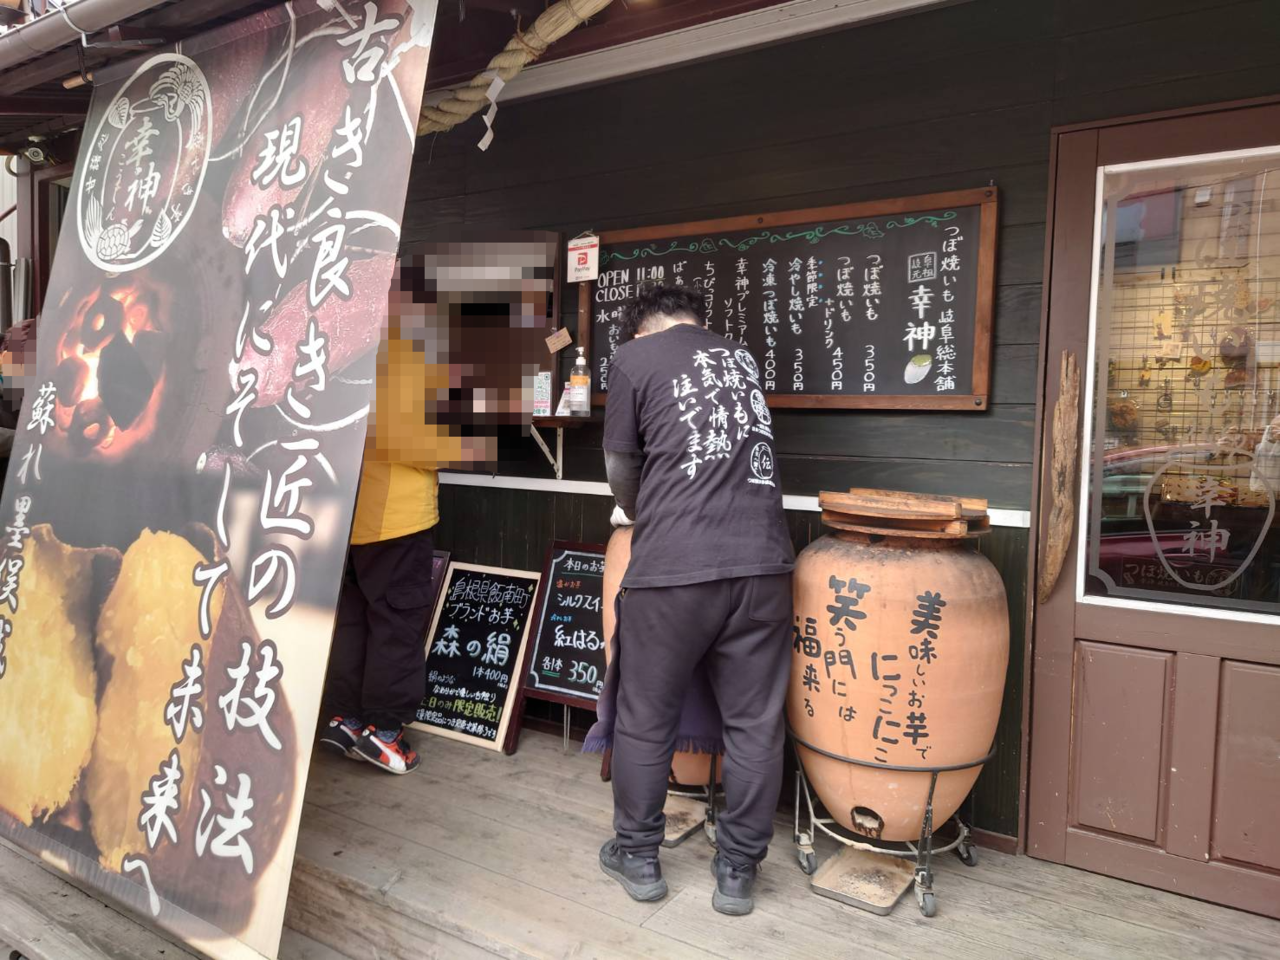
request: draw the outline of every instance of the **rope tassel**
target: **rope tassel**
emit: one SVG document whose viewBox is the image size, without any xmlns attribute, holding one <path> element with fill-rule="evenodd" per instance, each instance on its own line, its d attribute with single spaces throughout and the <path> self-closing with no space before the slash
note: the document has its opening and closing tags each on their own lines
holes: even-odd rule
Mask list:
<svg viewBox="0 0 1280 960">
<path fill-rule="evenodd" d="M 491 122 L 493 105 L 489 93 L 496 76 L 505 83 L 517 76 L 525 67 L 539 59 L 551 45 L 611 4 L 614 0 L 560 0 L 541 14 L 527 31 L 517 30 L 501 52 L 492 58 L 486 68 L 464 85 L 452 91 L 446 99 L 434 105 L 423 105 L 417 129 L 418 135 L 447 131 L 490 106 L 490 129 L 485 136 L 485 147 L 492 136 Z"/>
</svg>

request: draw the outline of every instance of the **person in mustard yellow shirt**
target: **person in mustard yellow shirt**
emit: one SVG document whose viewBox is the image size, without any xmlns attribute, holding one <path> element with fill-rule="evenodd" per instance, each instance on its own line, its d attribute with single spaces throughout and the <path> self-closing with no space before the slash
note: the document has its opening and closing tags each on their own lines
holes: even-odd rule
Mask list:
<svg viewBox="0 0 1280 960">
<path fill-rule="evenodd" d="M 393 279 L 388 335 L 379 351 L 374 405 L 369 426 L 349 552 L 325 686 L 324 705 L 330 719 L 319 742 L 350 757 L 370 762 L 392 773 L 405 774 L 417 768 L 421 760 L 403 735 L 403 726 L 412 720 L 425 692 L 425 642 L 430 613 L 433 530 L 439 520 L 437 467 L 462 461 L 461 441 L 435 422 L 436 396 L 448 394 L 448 365 L 435 363 L 424 345 L 435 341 L 423 324 L 421 304 L 403 304 Z"/>
</svg>

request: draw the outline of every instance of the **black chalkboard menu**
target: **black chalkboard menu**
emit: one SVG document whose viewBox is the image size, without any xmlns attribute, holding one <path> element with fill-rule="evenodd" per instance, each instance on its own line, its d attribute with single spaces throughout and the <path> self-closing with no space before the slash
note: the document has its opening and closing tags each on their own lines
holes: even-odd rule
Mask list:
<svg viewBox="0 0 1280 960">
<path fill-rule="evenodd" d="M 641 284 L 653 281 L 694 287 L 701 294 L 706 326 L 748 347 L 759 362 L 761 387 L 770 407 L 985 409 L 988 400 L 998 189 L 990 187 L 923 196 L 602 233 L 598 280 L 580 286 L 579 339 L 590 348 L 594 396 L 603 404 L 612 356 L 618 345 L 620 311 Z"/>
<path fill-rule="evenodd" d="M 507 749 L 519 724 L 519 712 L 512 709 L 516 700 L 539 579 L 537 572 L 487 567 L 455 562 L 450 564 L 435 608 L 426 651 L 426 690 L 413 727 L 496 750 Z"/>
<path fill-rule="evenodd" d="M 606 666 L 602 608 L 602 592 L 605 546 L 601 544 L 580 544 L 556 541 L 548 552 L 543 571 L 533 630 L 525 672 L 523 697 L 548 700 L 593 710 L 603 684 Z"/>
</svg>

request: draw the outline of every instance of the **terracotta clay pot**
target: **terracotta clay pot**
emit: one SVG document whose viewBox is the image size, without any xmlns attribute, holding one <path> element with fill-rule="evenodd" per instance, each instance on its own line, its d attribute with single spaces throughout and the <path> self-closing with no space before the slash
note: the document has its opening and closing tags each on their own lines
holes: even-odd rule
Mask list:
<svg viewBox="0 0 1280 960">
<path fill-rule="evenodd" d="M 606 664 L 611 659 L 614 630 L 616 625 L 614 602 L 629 563 L 631 553 L 632 527 L 620 527 L 615 529 L 607 545 L 602 586 L 602 604 L 603 628 L 606 639 Z M 710 778 L 711 755 L 703 753 L 678 752 L 673 755 L 672 770 L 674 779 L 677 783 L 690 786 L 705 785 Z M 717 768 L 717 784 L 721 780 Z"/>
<path fill-rule="evenodd" d="M 795 640 L 787 709 L 790 726 L 799 740 L 837 756 L 870 762 L 872 767 L 843 762 L 798 746 L 806 777 L 833 818 L 853 833 L 891 841 L 919 840 L 931 774 L 876 769 L 874 764 L 927 768 L 966 763 L 984 757 L 991 747 L 1000 711 L 1009 646 L 1009 629 L 1005 589 L 996 568 L 965 539 L 927 539 L 909 534 L 886 536 L 840 531 L 814 541 L 799 555 L 794 578 Z M 934 799 L 934 826 L 951 817 L 972 787 L 982 767 L 940 773 Z"/>
</svg>

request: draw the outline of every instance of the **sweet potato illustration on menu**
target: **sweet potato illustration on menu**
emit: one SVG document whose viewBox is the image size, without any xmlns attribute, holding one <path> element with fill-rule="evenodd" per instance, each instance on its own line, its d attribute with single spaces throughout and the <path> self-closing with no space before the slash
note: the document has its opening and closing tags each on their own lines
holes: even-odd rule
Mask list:
<svg viewBox="0 0 1280 960">
<path fill-rule="evenodd" d="M 12 628 L 3 649 L 4 672 L 0 679 L 0 728 L 8 732 L 15 762 L 0 768 L 0 808 L 27 825 L 67 804 L 89 758 L 98 722 L 96 698 L 97 676 L 94 663 L 93 628 L 101 598 L 119 566 L 120 554 L 112 549 L 79 549 L 59 542 L 48 525 L 34 526 L 22 552 L 22 595 L 16 610 L 3 606 Z M 40 736 L 23 745 L 17 733 L 56 717 L 45 725 Z"/>
</svg>

